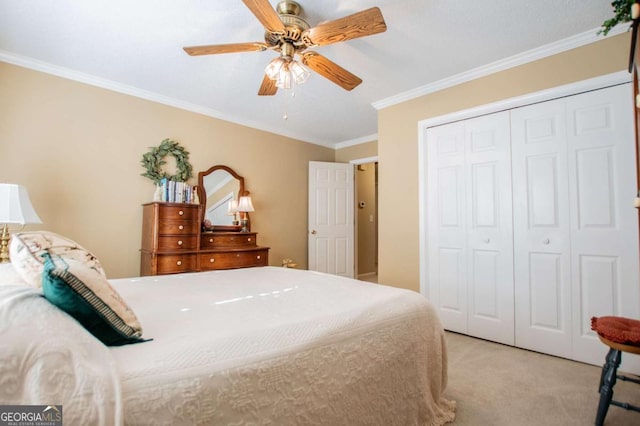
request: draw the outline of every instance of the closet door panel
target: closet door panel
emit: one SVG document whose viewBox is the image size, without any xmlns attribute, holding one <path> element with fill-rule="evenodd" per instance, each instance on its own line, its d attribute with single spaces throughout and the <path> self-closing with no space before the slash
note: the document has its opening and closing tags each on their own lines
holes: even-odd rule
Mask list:
<svg viewBox="0 0 640 426">
<path fill-rule="evenodd" d="M 507 344 L 514 344 L 513 265 L 511 174 L 511 165 L 509 119 L 509 112 L 501 112 L 464 121 L 465 129 L 467 194 L 467 249 L 469 308 L 469 333 L 475 336 Z"/>
<path fill-rule="evenodd" d="M 565 103 L 563 99 L 514 109 L 511 113 L 514 220 L 514 248 L 516 335 L 516 346 L 569 358 L 572 354 L 571 325 L 570 212 L 569 208 Z"/>
<path fill-rule="evenodd" d="M 427 129 L 427 186 L 428 190 L 427 207 L 428 233 L 428 284 L 429 298 L 437 308 L 445 329 L 468 334 L 467 313 L 467 254 L 465 213 L 466 209 L 464 123 L 452 123 L 445 125 Z"/>
<path fill-rule="evenodd" d="M 594 316 L 616 315 L 636 318 L 640 317 L 640 292 L 638 266 L 638 225 L 637 212 L 633 205 L 633 199 L 636 192 L 636 177 L 632 95 L 630 85 L 620 85 L 567 98 L 570 201 L 575 208 L 572 212 L 572 267 L 573 299 L 574 359 L 591 363 L 601 363 L 606 351 L 604 346 L 590 328 L 590 319 Z M 632 357 L 623 359 L 623 370 L 640 372 L 640 362 Z"/>
</svg>

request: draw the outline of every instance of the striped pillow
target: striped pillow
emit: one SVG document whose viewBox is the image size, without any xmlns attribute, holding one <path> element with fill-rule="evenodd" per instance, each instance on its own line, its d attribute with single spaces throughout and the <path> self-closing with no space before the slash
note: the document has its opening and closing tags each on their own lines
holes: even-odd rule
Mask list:
<svg viewBox="0 0 640 426">
<path fill-rule="evenodd" d="M 142 329 L 135 314 L 100 272 L 88 266 L 83 262 L 72 258 L 65 258 L 56 254 L 43 253 L 44 269 L 42 275 L 42 289 L 46 299 L 73 317 L 98 339 L 108 346 L 117 346 L 141 341 Z"/>
</svg>

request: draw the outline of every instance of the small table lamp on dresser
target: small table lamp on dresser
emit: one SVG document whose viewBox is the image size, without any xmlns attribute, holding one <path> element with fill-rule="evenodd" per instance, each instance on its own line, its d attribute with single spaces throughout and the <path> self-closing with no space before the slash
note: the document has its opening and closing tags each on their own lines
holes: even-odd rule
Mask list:
<svg viewBox="0 0 640 426">
<path fill-rule="evenodd" d="M 29 198 L 26 188 L 20 185 L 0 183 L 0 225 L 2 225 L 2 230 L 0 234 L 0 263 L 10 262 L 8 246 L 10 239 L 10 235 L 8 227 L 9 224 L 19 224 L 23 225 L 27 224 L 42 223 L 34 209 Z"/>
</svg>

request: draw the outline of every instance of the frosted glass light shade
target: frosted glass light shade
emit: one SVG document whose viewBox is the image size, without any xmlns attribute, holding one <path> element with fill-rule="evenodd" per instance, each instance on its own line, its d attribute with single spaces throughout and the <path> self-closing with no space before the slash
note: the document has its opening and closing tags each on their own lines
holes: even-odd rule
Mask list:
<svg viewBox="0 0 640 426">
<path fill-rule="evenodd" d="M 310 72 L 304 68 L 301 64 L 295 61 L 292 61 L 289 68 L 294 80 L 297 85 L 302 84 L 310 77 Z"/>
<path fill-rule="evenodd" d="M 272 80 L 277 80 L 279 75 L 282 68 L 285 63 L 284 59 L 281 57 L 279 57 L 274 59 L 266 66 L 265 70 L 265 74 Z"/>
<path fill-rule="evenodd" d="M 15 184 L 0 184 L 0 224 L 34 224 L 42 222 L 33 207 L 25 187 Z"/>
</svg>

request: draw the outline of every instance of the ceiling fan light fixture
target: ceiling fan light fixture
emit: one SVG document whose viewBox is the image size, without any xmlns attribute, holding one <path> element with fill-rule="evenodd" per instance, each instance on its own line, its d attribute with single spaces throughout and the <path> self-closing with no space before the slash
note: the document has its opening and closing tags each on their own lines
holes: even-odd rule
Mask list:
<svg viewBox="0 0 640 426">
<path fill-rule="evenodd" d="M 272 80 L 277 80 L 279 75 L 285 64 L 285 60 L 281 57 L 278 57 L 269 62 L 269 63 L 265 68 L 265 74 Z"/>
<path fill-rule="evenodd" d="M 289 63 L 285 62 L 280 71 L 277 77 L 276 83 L 276 87 L 283 89 L 289 89 L 293 88 L 294 84 L 294 80 L 290 71 Z"/>
<path fill-rule="evenodd" d="M 294 80 L 297 85 L 302 84 L 307 81 L 311 73 L 305 68 L 297 61 L 292 61 L 289 66 L 290 71 Z"/>
</svg>

